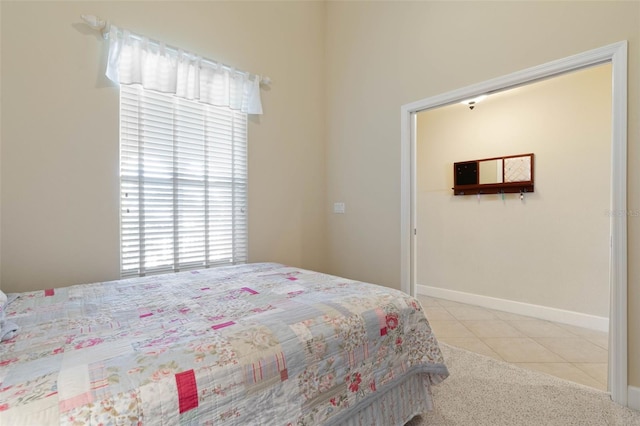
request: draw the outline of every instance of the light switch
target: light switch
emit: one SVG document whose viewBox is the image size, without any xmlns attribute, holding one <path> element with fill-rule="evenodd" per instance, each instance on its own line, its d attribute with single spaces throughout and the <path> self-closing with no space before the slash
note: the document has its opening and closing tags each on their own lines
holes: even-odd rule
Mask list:
<svg viewBox="0 0 640 426">
<path fill-rule="evenodd" d="M 345 212 L 345 203 L 343 202 L 335 202 L 333 208 L 333 212 L 337 214 L 344 214 Z"/>
</svg>

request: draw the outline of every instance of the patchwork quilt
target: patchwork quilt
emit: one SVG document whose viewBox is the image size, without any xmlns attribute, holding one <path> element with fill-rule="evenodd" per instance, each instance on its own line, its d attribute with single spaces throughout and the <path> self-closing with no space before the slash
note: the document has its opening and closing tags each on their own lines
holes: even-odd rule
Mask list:
<svg viewBox="0 0 640 426">
<path fill-rule="evenodd" d="M 217 268 L 19 293 L 5 308 L 6 317 L 20 326 L 16 336 L 0 344 L 0 424 L 133 424 L 292 425 L 335 424 L 347 419 L 350 411 L 378 397 L 410 376 L 419 375 L 425 386 L 439 383 L 449 374 L 420 302 L 404 293 L 378 286 L 278 264 L 264 263 Z"/>
</svg>

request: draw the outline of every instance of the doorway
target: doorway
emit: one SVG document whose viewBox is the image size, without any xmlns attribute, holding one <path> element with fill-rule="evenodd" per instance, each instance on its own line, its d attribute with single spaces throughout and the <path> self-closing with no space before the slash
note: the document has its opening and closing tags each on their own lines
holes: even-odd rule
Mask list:
<svg viewBox="0 0 640 426">
<path fill-rule="evenodd" d="M 485 82 L 422 100 L 403 106 L 401 111 L 402 173 L 401 211 L 402 215 L 402 289 L 415 295 L 416 287 L 416 230 L 416 114 L 421 111 L 444 106 L 481 95 L 499 92 L 543 79 L 607 62 L 611 62 L 612 72 L 611 186 L 610 219 L 611 238 L 610 261 L 610 297 L 611 303 L 609 318 L 609 386 L 613 401 L 627 406 L 627 343 L 626 339 L 627 317 L 626 307 L 627 265 L 626 240 L 626 215 L 616 212 L 626 212 L 626 96 L 627 69 L 626 62 L 627 42 L 622 42 L 559 60 Z"/>
</svg>

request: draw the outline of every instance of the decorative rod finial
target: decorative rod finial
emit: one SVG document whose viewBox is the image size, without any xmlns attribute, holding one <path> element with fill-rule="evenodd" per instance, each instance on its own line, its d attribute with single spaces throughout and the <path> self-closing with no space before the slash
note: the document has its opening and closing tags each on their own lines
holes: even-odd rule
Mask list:
<svg viewBox="0 0 640 426">
<path fill-rule="evenodd" d="M 81 15 L 81 17 L 86 24 L 92 28 L 92 29 L 101 31 L 105 29 L 106 27 L 106 21 L 102 20 L 98 17 L 94 15 L 84 15 L 85 14 Z"/>
</svg>

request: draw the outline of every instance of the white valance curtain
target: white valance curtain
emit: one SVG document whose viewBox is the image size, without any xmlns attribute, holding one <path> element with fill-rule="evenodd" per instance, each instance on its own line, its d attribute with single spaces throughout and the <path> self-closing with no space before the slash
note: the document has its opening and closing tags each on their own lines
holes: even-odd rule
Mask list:
<svg viewBox="0 0 640 426">
<path fill-rule="evenodd" d="M 154 42 L 111 25 L 109 31 L 110 44 L 106 74 L 109 79 L 120 84 L 140 84 L 146 89 L 173 94 L 180 97 L 217 106 L 223 106 L 249 114 L 263 114 L 260 95 L 260 76 L 236 70 L 181 50 L 169 48 L 162 43 Z"/>
</svg>

